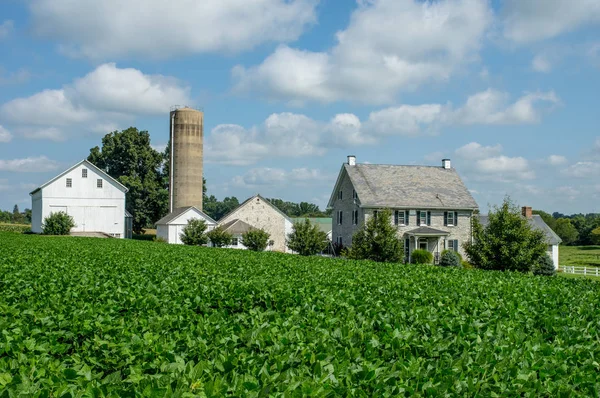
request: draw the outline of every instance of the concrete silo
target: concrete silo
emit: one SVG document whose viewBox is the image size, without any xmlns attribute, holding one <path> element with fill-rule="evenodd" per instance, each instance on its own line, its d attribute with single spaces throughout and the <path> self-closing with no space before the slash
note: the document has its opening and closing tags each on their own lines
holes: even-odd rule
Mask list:
<svg viewBox="0 0 600 398">
<path fill-rule="evenodd" d="M 203 112 L 189 107 L 172 107 L 170 114 L 170 135 L 171 145 L 170 168 L 170 193 L 169 201 L 170 211 L 182 207 L 194 206 L 202 211 L 203 206 Z"/>
</svg>

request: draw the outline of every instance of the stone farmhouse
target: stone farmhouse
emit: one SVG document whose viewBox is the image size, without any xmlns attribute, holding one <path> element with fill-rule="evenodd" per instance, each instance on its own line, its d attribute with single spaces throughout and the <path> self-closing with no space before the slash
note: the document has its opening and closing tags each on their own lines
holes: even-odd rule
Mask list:
<svg viewBox="0 0 600 398">
<path fill-rule="evenodd" d="M 287 245 L 287 235 L 292 232 L 292 222 L 290 218 L 267 200 L 258 194 L 249 198 L 228 214 L 219 220 L 219 225 L 225 228 L 231 228 L 236 224 L 234 238 L 241 236 L 241 232 L 248 228 L 244 224 L 257 229 L 263 229 L 270 234 L 270 244 L 266 250 L 291 253 Z M 232 223 L 235 219 L 244 223 Z M 238 240 L 238 248 L 243 248 Z"/>
<path fill-rule="evenodd" d="M 352 246 L 352 237 L 358 228 L 383 209 L 391 209 L 394 223 L 397 227 L 399 237 L 404 240 L 406 261 L 410 260 L 411 253 L 416 249 L 427 250 L 433 254 L 435 261 L 439 261 L 441 253 L 445 249 L 457 251 L 464 256 L 464 244 L 472 240 L 472 225 L 471 220 L 478 206 L 457 172 L 451 165 L 451 160 L 444 159 L 441 166 L 415 166 L 368 164 L 357 164 L 355 156 L 348 156 L 348 160 L 341 168 L 327 207 L 333 210 L 332 238 L 335 243 L 348 247 Z"/>
</svg>

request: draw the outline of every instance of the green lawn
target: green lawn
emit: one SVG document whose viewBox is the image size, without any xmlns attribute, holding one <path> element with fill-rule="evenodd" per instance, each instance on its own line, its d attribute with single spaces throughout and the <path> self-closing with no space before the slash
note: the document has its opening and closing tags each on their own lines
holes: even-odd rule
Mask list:
<svg viewBox="0 0 600 398">
<path fill-rule="evenodd" d="M 586 266 L 588 267 L 593 266 L 600 267 L 600 246 L 560 246 L 560 266 Z"/>
</svg>

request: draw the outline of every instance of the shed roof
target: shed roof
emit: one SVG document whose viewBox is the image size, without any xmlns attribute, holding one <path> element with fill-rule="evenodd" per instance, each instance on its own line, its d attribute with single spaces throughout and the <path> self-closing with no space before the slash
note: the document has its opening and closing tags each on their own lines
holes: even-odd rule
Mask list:
<svg viewBox="0 0 600 398">
<path fill-rule="evenodd" d="M 216 224 L 216 222 L 210 217 L 200 210 L 193 206 L 189 206 L 187 207 L 183 207 L 174 209 L 173 211 L 165 216 L 155 223 L 157 225 L 161 225 L 168 224 L 183 214 L 187 211 L 191 209 L 199 215 L 205 218 L 212 223 Z"/>
<path fill-rule="evenodd" d="M 344 173 L 349 177 L 356 192 L 361 206 L 375 208 L 396 208 L 477 209 L 478 205 L 454 168 L 446 169 L 442 167 L 432 166 L 358 164 L 353 165 L 344 164 L 329 203 L 329 207 L 332 207 L 338 185 Z"/>
<path fill-rule="evenodd" d="M 533 215 L 532 218 L 529 218 L 528 221 L 532 228 L 538 230 L 542 231 L 545 235 L 547 244 L 552 245 L 557 245 L 563 242 L 562 240 L 545 222 L 540 215 Z M 483 226 L 487 226 L 489 222 L 489 218 L 488 215 L 479 215 L 479 221 Z"/>
<path fill-rule="evenodd" d="M 255 228 L 243 221 L 238 219 L 233 220 L 228 222 L 220 225 L 225 231 L 234 234 L 243 234 L 251 230 L 255 229 Z"/>
</svg>

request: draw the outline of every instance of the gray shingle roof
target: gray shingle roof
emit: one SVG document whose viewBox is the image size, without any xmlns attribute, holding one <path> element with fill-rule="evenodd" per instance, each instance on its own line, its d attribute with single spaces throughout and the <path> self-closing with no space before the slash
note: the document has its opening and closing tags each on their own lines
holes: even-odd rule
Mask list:
<svg viewBox="0 0 600 398">
<path fill-rule="evenodd" d="M 360 164 L 353 166 L 345 164 L 344 168 L 351 180 L 357 193 L 359 201 L 363 207 L 402 208 L 468 209 L 477 209 L 478 205 L 466 187 L 455 169 L 445 169 L 441 167 L 425 166 L 382 165 Z"/>
<path fill-rule="evenodd" d="M 238 219 L 233 220 L 228 222 L 220 225 L 223 229 L 223 230 L 232 234 L 242 234 L 254 229 L 256 229 L 245 222 Z"/>
<path fill-rule="evenodd" d="M 446 236 L 450 234 L 449 232 L 436 229 L 429 227 L 423 226 L 407 232 L 408 234 L 413 235 L 435 235 Z"/>
<path fill-rule="evenodd" d="M 550 245 L 557 245 L 562 243 L 562 239 L 551 229 L 539 215 L 534 215 L 528 220 L 532 228 L 542 231 L 546 237 L 546 243 Z M 483 226 L 487 226 L 489 219 L 487 215 L 479 215 L 479 221 Z"/>
<path fill-rule="evenodd" d="M 174 209 L 173 211 L 165 216 L 155 223 L 155 225 L 162 225 L 170 223 L 172 221 L 188 210 L 192 208 L 201 213 L 208 220 L 215 224 L 217 223 L 210 217 L 204 213 L 200 210 L 193 206 L 189 206 L 187 207 L 183 207 Z"/>
</svg>

